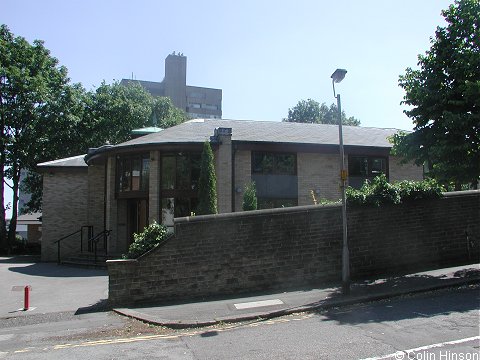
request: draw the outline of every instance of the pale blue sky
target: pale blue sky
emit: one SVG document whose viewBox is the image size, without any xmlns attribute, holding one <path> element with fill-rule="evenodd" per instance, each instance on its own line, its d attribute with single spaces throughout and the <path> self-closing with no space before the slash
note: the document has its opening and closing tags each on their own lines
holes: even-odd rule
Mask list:
<svg viewBox="0 0 480 360">
<path fill-rule="evenodd" d="M 223 89 L 223 118 L 280 121 L 299 100 L 310 98 L 329 104 L 334 102 L 330 76 L 336 68 L 346 68 L 349 74 L 336 90 L 342 95 L 342 107 L 347 113 L 360 119 L 362 126 L 412 129 L 412 122 L 402 112 L 403 90 L 398 87 L 398 77 L 408 67 L 416 67 L 418 54 L 425 52 L 430 46 L 429 39 L 434 33 L 436 26 L 445 24 L 440 12 L 454 0 L 362 0 L 312 1 L 302 0 L 183 1 L 63 0 L 1 0 L 0 23 L 7 24 L 12 32 L 29 40 L 40 39 L 68 70 L 73 82 L 80 82 L 88 89 L 98 86 L 103 79 L 108 83 L 133 76 L 140 80 L 162 81 L 164 74 L 164 58 L 174 50 L 187 56 L 187 84 Z"/>
</svg>

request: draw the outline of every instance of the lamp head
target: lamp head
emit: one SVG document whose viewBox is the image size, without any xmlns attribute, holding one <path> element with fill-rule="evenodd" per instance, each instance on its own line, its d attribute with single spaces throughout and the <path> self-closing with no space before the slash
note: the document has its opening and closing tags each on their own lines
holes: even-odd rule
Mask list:
<svg viewBox="0 0 480 360">
<path fill-rule="evenodd" d="M 338 83 L 342 81 L 344 79 L 347 72 L 347 70 L 343 69 L 336 69 L 334 73 L 331 76 L 332 80 L 334 83 Z"/>
</svg>

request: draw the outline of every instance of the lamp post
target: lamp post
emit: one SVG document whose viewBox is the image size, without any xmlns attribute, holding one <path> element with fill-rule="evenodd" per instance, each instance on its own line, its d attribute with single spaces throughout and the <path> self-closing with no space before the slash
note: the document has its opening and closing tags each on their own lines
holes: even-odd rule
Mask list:
<svg viewBox="0 0 480 360">
<path fill-rule="evenodd" d="M 342 293 L 345 295 L 349 294 L 350 290 L 350 274 L 349 253 L 347 231 L 346 195 L 345 197 L 347 174 L 345 167 L 344 146 L 343 141 L 342 120 L 341 101 L 340 94 L 335 94 L 335 83 L 341 82 L 344 78 L 347 72 L 345 69 L 336 69 L 334 73 L 331 76 L 334 95 L 337 101 L 339 128 L 340 165 L 341 192 L 342 198 L 342 221 L 343 235 L 342 258 Z"/>
</svg>

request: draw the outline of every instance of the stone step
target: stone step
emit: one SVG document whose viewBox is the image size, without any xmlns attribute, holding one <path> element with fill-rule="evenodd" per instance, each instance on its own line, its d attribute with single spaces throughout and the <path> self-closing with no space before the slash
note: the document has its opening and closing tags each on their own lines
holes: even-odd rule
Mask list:
<svg viewBox="0 0 480 360">
<path fill-rule="evenodd" d="M 107 269 L 106 260 L 112 259 L 116 259 L 121 258 L 121 255 L 113 254 L 97 253 L 97 258 L 95 263 L 95 255 L 91 253 L 83 253 L 71 256 L 61 261 L 62 265 L 78 267 L 87 268 Z"/>
</svg>

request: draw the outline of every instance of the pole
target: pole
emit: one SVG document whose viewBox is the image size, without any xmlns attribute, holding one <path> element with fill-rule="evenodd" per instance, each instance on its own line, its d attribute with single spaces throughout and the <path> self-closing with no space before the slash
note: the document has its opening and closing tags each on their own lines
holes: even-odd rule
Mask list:
<svg viewBox="0 0 480 360">
<path fill-rule="evenodd" d="M 344 295 L 348 295 L 350 291 L 350 274 L 349 255 L 347 231 L 346 197 L 345 193 L 346 189 L 347 171 L 346 173 L 345 164 L 343 136 L 342 122 L 341 101 L 340 94 L 337 94 L 337 102 L 339 126 L 340 159 L 341 173 L 340 172 L 341 180 L 342 210 L 342 223 L 343 235 L 342 258 L 342 292 Z"/>
<path fill-rule="evenodd" d="M 28 285 L 24 287 L 24 311 L 25 311 L 29 310 L 29 297 L 30 285 L 29 287 Z"/>
</svg>

